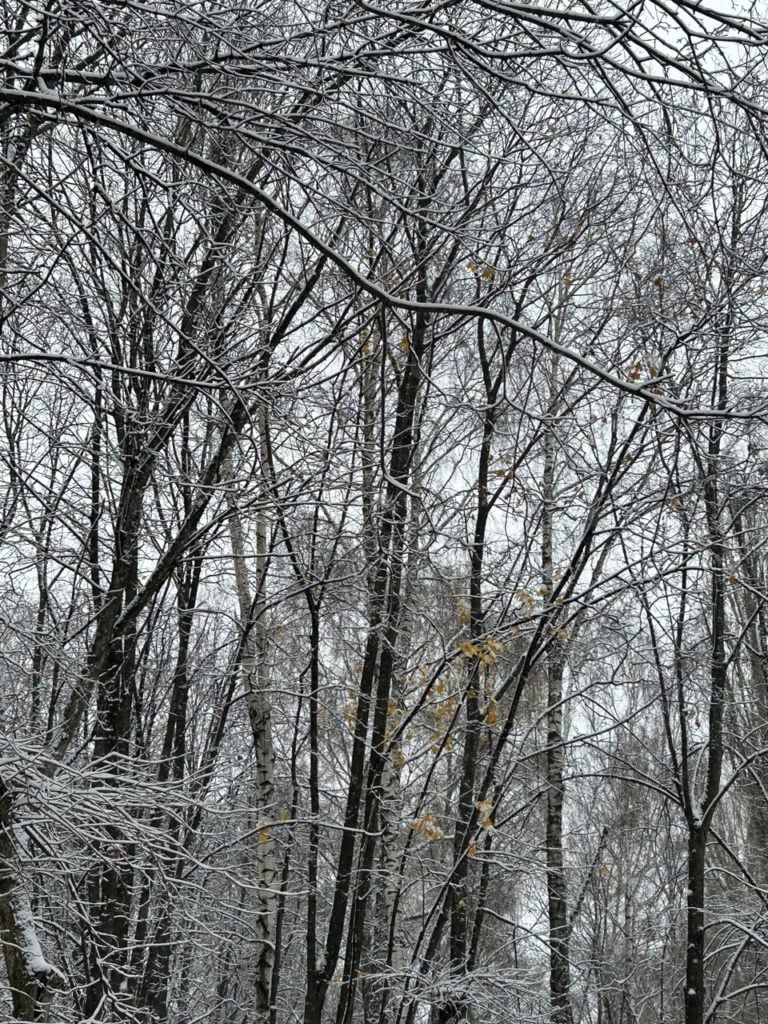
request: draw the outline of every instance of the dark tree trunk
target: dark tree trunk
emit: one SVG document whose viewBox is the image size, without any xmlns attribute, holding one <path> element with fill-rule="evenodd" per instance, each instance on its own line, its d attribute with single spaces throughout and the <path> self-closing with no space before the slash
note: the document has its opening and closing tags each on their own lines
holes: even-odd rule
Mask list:
<svg viewBox="0 0 768 1024">
<path fill-rule="evenodd" d="M 550 990 L 553 1024 L 572 1024 L 568 904 L 563 849 L 564 754 L 562 726 L 563 677 L 565 663 L 563 641 L 556 632 L 551 638 L 547 658 L 547 732 L 546 765 L 547 801 L 546 837 L 546 856 L 549 932 Z M 553 560 L 553 513 L 555 454 L 553 434 L 550 428 L 545 435 L 545 452 L 543 480 L 542 539 L 542 575 L 548 598 L 552 600 L 554 585 Z"/>
</svg>

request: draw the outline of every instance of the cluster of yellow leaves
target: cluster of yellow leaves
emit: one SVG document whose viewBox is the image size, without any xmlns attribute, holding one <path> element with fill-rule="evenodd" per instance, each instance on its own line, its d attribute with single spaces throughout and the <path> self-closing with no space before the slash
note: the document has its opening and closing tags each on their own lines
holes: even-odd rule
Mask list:
<svg viewBox="0 0 768 1024">
<path fill-rule="evenodd" d="M 642 375 L 644 366 L 643 362 L 637 361 L 630 368 L 627 372 L 629 380 L 633 382 L 639 380 Z M 659 371 L 657 366 L 653 364 L 645 364 L 645 369 L 649 378 L 653 378 L 658 376 Z M 651 390 L 659 391 L 659 389 L 653 389 Z"/>
<path fill-rule="evenodd" d="M 410 827 L 416 831 L 426 839 L 432 841 L 440 839 L 444 837 L 444 833 L 437 823 L 436 814 L 428 813 L 418 818 L 413 820 Z"/>
<path fill-rule="evenodd" d="M 494 824 L 492 818 L 493 802 L 488 799 L 476 802 L 476 808 L 479 812 L 479 823 L 481 828 L 486 829 L 492 829 Z"/>
<path fill-rule="evenodd" d="M 488 636 L 480 643 L 476 643 L 465 640 L 459 643 L 459 649 L 464 656 L 476 658 L 482 664 L 490 666 L 496 663 L 500 654 L 504 651 L 504 644 L 492 636 Z"/>
<path fill-rule="evenodd" d="M 484 650 L 487 657 L 492 657 L 494 661 L 504 652 L 504 644 L 496 638 L 492 636 L 488 636 L 484 642 Z"/>
<path fill-rule="evenodd" d="M 450 696 L 445 699 L 438 702 L 433 709 L 433 713 L 435 720 L 438 724 L 444 723 L 453 716 L 456 708 L 456 696 Z"/>
<path fill-rule="evenodd" d="M 486 725 L 493 726 L 497 725 L 499 720 L 499 716 L 497 703 L 493 698 L 487 702 L 484 714 L 484 722 Z"/>
<path fill-rule="evenodd" d="M 475 260 L 470 260 L 467 264 L 467 269 L 483 280 L 489 281 L 493 279 L 495 275 L 495 271 L 494 268 L 487 264 L 483 265 L 478 264 Z"/>
</svg>

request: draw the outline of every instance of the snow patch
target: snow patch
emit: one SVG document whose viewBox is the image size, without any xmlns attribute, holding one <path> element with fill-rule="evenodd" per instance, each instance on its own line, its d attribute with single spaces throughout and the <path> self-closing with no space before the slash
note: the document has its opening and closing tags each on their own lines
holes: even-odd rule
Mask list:
<svg viewBox="0 0 768 1024">
<path fill-rule="evenodd" d="M 17 893 L 14 898 L 14 922 L 18 930 L 21 950 L 24 957 L 27 973 L 31 976 L 44 977 L 48 983 L 55 978 L 62 982 L 66 981 L 64 974 L 56 967 L 48 962 L 42 952 L 34 920 L 28 900 L 25 895 Z"/>
</svg>

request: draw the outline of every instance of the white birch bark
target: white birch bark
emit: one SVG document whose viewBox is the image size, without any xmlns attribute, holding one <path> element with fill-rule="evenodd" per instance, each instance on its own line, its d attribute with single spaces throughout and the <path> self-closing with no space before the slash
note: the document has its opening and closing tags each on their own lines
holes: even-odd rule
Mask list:
<svg viewBox="0 0 768 1024">
<path fill-rule="evenodd" d="M 229 531 L 236 585 L 241 630 L 246 634 L 241 663 L 243 693 L 254 743 L 256 764 L 254 787 L 254 803 L 262 820 L 273 818 L 274 796 L 273 750 L 269 686 L 268 637 L 265 613 L 265 582 L 268 551 L 267 518 L 263 503 L 259 506 L 255 516 L 255 595 L 251 590 L 248 573 L 243 519 L 234 492 L 230 499 Z M 254 975 L 256 995 L 255 1002 L 256 1021 L 269 1019 L 275 958 L 275 932 L 279 883 L 275 842 L 267 824 L 262 824 L 258 829 L 255 851 L 257 883 L 258 942 Z M 262 460 L 265 454 L 265 415 L 262 409 L 258 418 Z"/>
</svg>

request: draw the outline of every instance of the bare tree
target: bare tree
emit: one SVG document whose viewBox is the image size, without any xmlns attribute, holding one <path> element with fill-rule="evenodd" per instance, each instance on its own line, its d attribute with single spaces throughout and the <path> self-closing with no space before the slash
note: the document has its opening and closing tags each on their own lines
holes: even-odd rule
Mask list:
<svg viewBox="0 0 768 1024">
<path fill-rule="evenodd" d="M 765 16 L 757 4 L 729 13 L 693 3 L 594 4 L 293 2 L 34 5 L 11 0 L 4 7 L 0 132 L 0 586 L 1 592 L 0 927 L 7 981 L 4 1012 L 18 1020 L 148 1021 L 464 1022 L 510 1018 L 575 1022 L 759 1020 L 764 1011 L 765 649 L 762 491 Z"/>
</svg>

